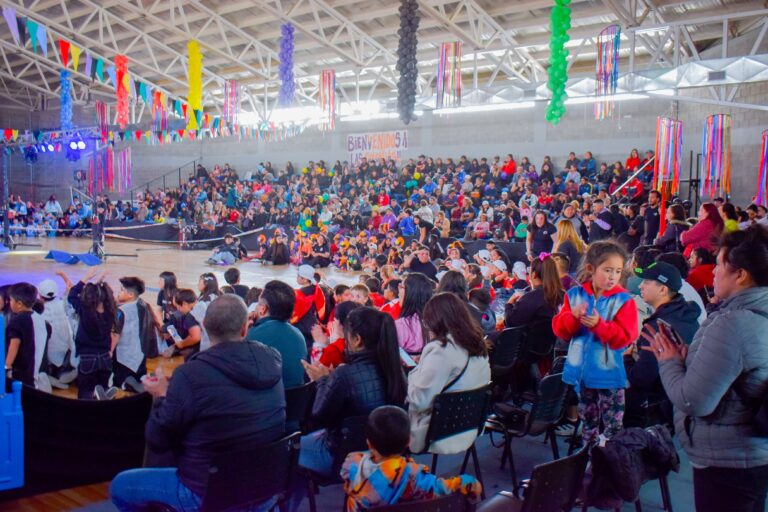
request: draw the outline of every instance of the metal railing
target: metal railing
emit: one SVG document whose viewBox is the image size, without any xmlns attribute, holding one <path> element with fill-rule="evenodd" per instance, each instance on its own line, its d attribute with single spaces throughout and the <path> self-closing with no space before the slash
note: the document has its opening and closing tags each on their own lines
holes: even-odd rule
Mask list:
<svg viewBox="0 0 768 512">
<path fill-rule="evenodd" d="M 197 165 L 203 162 L 201 157 L 186 163 L 181 166 L 158 177 L 143 183 L 138 186 L 133 186 L 130 191 L 130 200 L 133 201 L 137 200 L 136 191 L 142 191 L 151 190 L 161 185 L 163 190 L 169 187 L 180 186 L 183 184 L 182 171 L 187 170 L 192 170 L 188 175 L 184 176 L 184 180 L 194 176 L 196 172 Z"/>
<path fill-rule="evenodd" d="M 654 155 L 643 165 L 634 173 L 628 177 L 626 181 L 619 186 L 610 196 L 615 196 L 624 188 L 647 167 L 653 162 L 655 161 L 656 156 Z"/>
</svg>

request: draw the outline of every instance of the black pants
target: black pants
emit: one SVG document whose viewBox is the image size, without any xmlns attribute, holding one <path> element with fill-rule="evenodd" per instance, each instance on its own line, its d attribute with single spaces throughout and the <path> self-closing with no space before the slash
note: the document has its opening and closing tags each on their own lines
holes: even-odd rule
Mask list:
<svg viewBox="0 0 768 512">
<path fill-rule="evenodd" d="M 112 362 L 109 352 L 101 354 L 84 354 L 80 355 L 80 362 L 78 368 L 78 373 L 77 382 L 79 399 L 93 399 L 94 390 L 97 385 L 101 385 L 106 389 L 112 370 Z"/>
<path fill-rule="evenodd" d="M 765 511 L 766 492 L 768 488 L 768 465 L 746 469 L 710 467 L 702 469 L 694 468 L 693 472 L 696 512 L 761 512 Z"/>
<path fill-rule="evenodd" d="M 146 359 L 144 359 L 135 373 L 128 367 L 123 365 L 116 360 L 113 360 L 113 370 L 114 374 L 113 381 L 113 385 L 120 388 L 128 377 L 133 376 L 138 382 L 147 373 L 146 366 Z"/>
</svg>

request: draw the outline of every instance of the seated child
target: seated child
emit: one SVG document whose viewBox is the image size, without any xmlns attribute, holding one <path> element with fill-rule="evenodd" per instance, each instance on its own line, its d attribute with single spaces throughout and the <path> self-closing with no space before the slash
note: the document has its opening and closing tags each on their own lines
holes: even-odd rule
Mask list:
<svg viewBox="0 0 768 512">
<path fill-rule="evenodd" d="M 370 300 L 370 290 L 365 284 L 359 283 L 350 288 L 350 299 L 364 306 L 371 306 L 372 304 Z"/>
<path fill-rule="evenodd" d="M 113 354 L 113 382 L 116 387 L 128 387 L 137 392 L 144 391 L 140 386 L 140 379 L 147 373 L 146 364 L 147 358 L 157 357 L 158 353 L 155 331 L 156 320 L 149 305 L 140 296 L 145 292 L 145 283 L 138 277 L 124 277 L 119 280 L 121 287 L 117 295 L 119 306 L 117 315 L 116 334 L 119 338 Z"/>
<path fill-rule="evenodd" d="M 230 234 L 226 234 L 224 237 L 224 243 L 215 248 L 212 255 L 206 262 L 210 264 L 214 264 L 233 265 L 240 257 L 239 247 L 235 242 L 234 237 Z"/>
<path fill-rule="evenodd" d="M 200 324 L 192 313 L 197 301 L 195 294 L 191 289 L 179 289 L 174 299 L 176 309 L 171 316 L 170 320 L 164 329 L 164 335 L 170 346 L 162 353 L 163 357 L 169 358 L 179 354 L 183 355 L 186 360 L 200 350 L 200 342 L 202 338 L 202 330 Z"/>
<path fill-rule="evenodd" d="M 347 456 L 341 471 L 346 497 L 346 512 L 355 512 L 376 507 L 420 500 L 427 500 L 455 493 L 465 494 L 473 503 L 479 501 L 481 494 L 481 484 L 472 477 L 465 475 L 444 479 L 430 474 L 428 468 L 403 455 L 410 442 L 410 424 L 407 413 L 401 408 L 394 406 L 380 406 L 369 415 L 366 431 L 369 452 L 353 452 Z"/>
<path fill-rule="evenodd" d="M 53 386 L 62 389 L 67 389 L 69 384 L 77 377 L 76 362 L 71 362 L 75 354 L 74 333 L 67 312 L 67 304 L 65 299 L 59 297 L 59 288 L 56 282 L 47 278 L 38 285 L 38 291 L 44 306 L 42 317 L 51 327 L 51 337 L 48 343 L 47 354 L 49 364 L 47 373 Z"/>
</svg>

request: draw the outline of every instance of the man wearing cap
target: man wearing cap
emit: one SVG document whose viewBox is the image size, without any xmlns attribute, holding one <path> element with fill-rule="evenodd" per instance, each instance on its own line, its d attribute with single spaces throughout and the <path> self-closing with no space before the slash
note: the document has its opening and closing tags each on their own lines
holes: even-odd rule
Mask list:
<svg viewBox="0 0 768 512">
<path fill-rule="evenodd" d="M 645 422 L 649 419 L 672 422 L 672 406 L 668 400 L 660 379 L 658 362 L 652 353 L 641 348 L 650 344 L 644 336 L 653 336 L 659 329 L 659 320 L 670 324 L 686 344 L 690 344 L 698 327 L 699 308 L 695 303 L 687 302 L 679 292 L 682 285 L 682 280 L 679 270 L 674 266 L 665 262 L 655 262 L 645 269 L 635 268 L 636 275 L 642 279 L 640 290 L 642 299 L 656 311 L 644 321 L 640 336 L 636 355 L 629 353 L 624 357 L 630 387 L 627 391 L 626 402 L 625 425 L 645 427 Z M 663 404 L 649 411 L 648 404 Z M 648 414 L 660 414 L 660 418 L 647 418 Z"/>
<path fill-rule="evenodd" d="M 314 268 L 308 265 L 299 265 L 298 270 L 297 281 L 301 288 L 295 290 L 296 300 L 290 323 L 294 325 L 304 336 L 308 351 L 311 350 L 313 340 L 311 332 L 312 328 L 325 314 L 325 306 L 326 308 L 325 296 L 320 286 L 316 284 Z"/>
</svg>

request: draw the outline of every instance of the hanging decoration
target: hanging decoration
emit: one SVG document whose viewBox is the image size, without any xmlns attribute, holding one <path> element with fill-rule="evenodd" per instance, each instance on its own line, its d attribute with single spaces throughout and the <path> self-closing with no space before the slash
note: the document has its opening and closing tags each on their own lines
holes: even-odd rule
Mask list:
<svg viewBox="0 0 768 512">
<path fill-rule="evenodd" d="M 66 70 L 61 70 L 60 75 L 61 82 L 60 85 L 60 118 L 61 130 L 66 131 L 72 130 L 72 102 L 71 87 L 70 72 Z"/>
<path fill-rule="evenodd" d="M 117 191 L 120 193 L 130 190 L 132 185 L 132 172 L 131 149 L 130 147 L 126 147 L 116 152 L 115 156 L 117 173 Z"/>
<path fill-rule="evenodd" d="M 278 101 L 280 106 L 285 107 L 289 106 L 294 102 L 295 86 L 293 68 L 294 38 L 295 29 L 291 23 L 281 24 L 281 36 L 279 57 L 280 61 L 279 66 L 279 74 L 281 82 Z"/>
<path fill-rule="evenodd" d="M 321 129 L 324 131 L 332 131 L 335 129 L 336 107 L 336 100 L 335 96 L 336 84 L 335 70 L 324 70 L 321 72 L 320 83 L 319 99 L 322 112 Z"/>
<path fill-rule="evenodd" d="M 191 39 L 188 43 L 188 55 L 189 59 L 188 68 L 188 79 L 189 83 L 188 102 L 191 109 L 187 129 L 198 129 L 199 123 L 197 112 L 202 112 L 202 61 L 203 57 L 197 41 Z"/>
<path fill-rule="evenodd" d="M 724 194 L 727 198 L 730 194 L 731 171 L 730 152 L 731 128 L 731 116 L 726 114 L 716 114 L 708 117 L 704 126 L 702 141 L 701 174 L 702 178 L 701 187 L 701 195 L 708 195 L 713 198 L 716 194 Z"/>
<path fill-rule="evenodd" d="M 758 174 L 757 194 L 755 200 L 755 205 L 768 206 L 768 130 L 764 130 L 762 134 L 762 140 L 760 164 Z"/>
<path fill-rule="evenodd" d="M 70 42 L 63 39 L 59 39 L 58 43 L 62 65 L 64 68 L 68 67 L 69 58 Z"/>
<path fill-rule="evenodd" d="M 165 93 L 158 91 L 154 91 L 152 106 L 153 128 L 155 132 L 168 130 L 168 118 L 167 99 Z"/>
<path fill-rule="evenodd" d="M 597 39 L 596 77 L 595 96 L 597 100 L 594 104 L 595 120 L 602 120 L 608 117 L 612 117 L 614 112 L 614 101 L 618 80 L 620 39 L 621 29 L 620 25 L 611 25 L 600 32 Z"/>
<path fill-rule="evenodd" d="M 98 130 L 101 137 L 102 142 L 105 143 L 107 142 L 108 132 L 108 110 L 107 105 L 103 102 L 96 100 L 96 107 Z"/>
<path fill-rule="evenodd" d="M 37 28 L 37 38 L 41 48 L 44 57 L 48 57 L 47 33 L 47 29 L 45 25 L 39 24 Z"/>
<path fill-rule="evenodd" d="M 459 107 L 461 104 L 461 42 L 453 42 L 451 43 L 442 43 L 438 52 L 438 66 L 436 78 L 436 109 Z"/>
<path fill-rule="evenodd" d="M 127 70 L 127 59 L 125 55 L 116 55 L 115 59 L 116 75 L 116 93 L 117 101 L 116 105 L 117 123 L 122 130 L 129 123 L 129 113 L 128 90 L 126 86 Z"/>
<path fill-rule="evenodd" d="M 27 17 L 18 17 L 17 20 L 17 27 L 19 34 L 20 46 L 25 47 L 27 40 Z"/>
<path fill-rule="evenodd" d="M 72 61 L 72 66 L 74 71 L 77 71 L 80 57 L 82 49 L 72 43 L 70 46 Z"/>
<path fill-rule="evenodd" d="M 224 95 L 224 110 L 223 115 L 226 122 L 232 124 L 237 124 L 237 120 L 240 110 L 240 96 L 241 92 L 239 82 L 235 80 L 230 80 L 225 82 Z"/>
<path fill-rule="evenodd" d="M 414 109 L 417 85 L 418 72 L 416 52 L 417 48 L 417 35 L 420 19 L 418 12 L 418 0 L 401 0 L 399 11 L 400 17 L 400 27 L 398 31 L 399 39 L 397 51 L 398 59 L 396 68 L 400 75 L 397 86 L 398 90 L 398 96 L 397 100 L 400 119 L 403 123 L 408 124 L 415 119 Z"/>
<path fill-rule="evenodd" d="M 660 117 L 657 120 L 653 189 L 659 191 L 662 197 L 660 208 L 660 233 L 662 233 L 666 225 L 666 201 L 677 193 L 679 185 L 681 156 L 683 144 L 682 127 L 682 121 Z"/>
<path fill-rule="evenodd" d="M 11 7 L 3 7 L 2 10 L 3 16 L 12 34 L 14 40 L 17 45 L 20 44 L 19 27 L 16 15 L 16 10 Z"/>
<path fill-rule="evenodd" d="M 546 120 L 553 124 L 558 124 L 566 110 L 565 101 L 567 94 L 565 90 L 567 81 L 567 58 L 569 53 L 564 44 L 570 39 L 567 32 L 571 27 L 571 17 L 570 0 L 555 0 L 555 4 L 551 11 L 550 22 L 551 28 L 550 51 L 550 64 L 548 70 L 548 87 L 552 93 L 552 97 L 547 107 Z"/>
<path fill-rule="evenodd" d="M 38 23 L 31 19 L 27 19 L 26 22 L 27 28 L 29 35 L 32 48 L 34 53 L 38 52 L 37 51 L 38 43 Z"/>
</svg>

